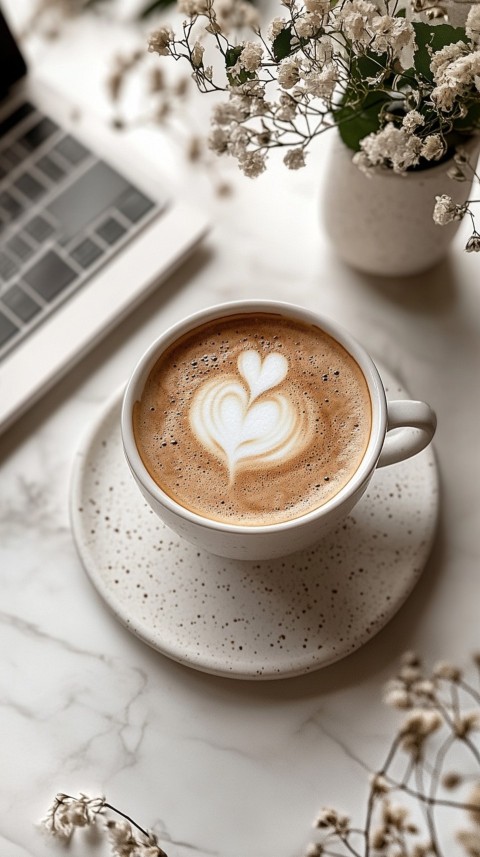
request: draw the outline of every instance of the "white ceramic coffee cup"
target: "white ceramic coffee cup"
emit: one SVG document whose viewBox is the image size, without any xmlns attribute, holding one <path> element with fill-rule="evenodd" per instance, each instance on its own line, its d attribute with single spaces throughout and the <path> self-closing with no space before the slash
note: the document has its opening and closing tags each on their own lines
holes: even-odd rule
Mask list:
<svg viewBox="0 0 480 857">
<path fill-rule="evenodd" d="M 122 406 L 121 426 L 124 449 L 128 464 L 144 497 L 158 516 L 176 533 L 201 549 L 218 555 L 241 560 L 270 559 L 289 554 L 313 545 L 344 519 L 363 495 L 376 468 L 404 460 L 424 449 L 432 440 L 436 426 L 436 415 L 425 402 L 408 400 L 387 401 L 381 378 L 370 356 L 350 335 L 334 322 L 304 308 L 280 302 L 259 300 L 232 302 L 211 307 L 188 317 L 165 332 L 151 345 L 138 362 L 127 385 Z M 367 382 L 372 406 L 372 427 L 367 448 L 359 467 L 345 486 L 324 504 L 300 517 L 271 525 L 245 526 L 211 520 L 187 509 L 168 496 L 153 480 L 143 463 L 135 442 L 132 417 L 134 405 L 140 398 L 149 373 L 164 350 L 185 333 L 215 319 L 248 312 L 277 313 L 319 327 L 341 344 L 359 365 Z"/>
</svg>

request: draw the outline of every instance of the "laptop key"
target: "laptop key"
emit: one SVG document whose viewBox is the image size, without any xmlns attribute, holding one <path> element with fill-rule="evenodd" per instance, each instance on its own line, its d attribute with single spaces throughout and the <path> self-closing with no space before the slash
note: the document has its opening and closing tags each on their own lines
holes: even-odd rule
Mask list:
<svg viewBox="0 0 480 857">
<path fill-rule="evenodd" d="M 19 200 L 6 191 L 0 193 L 0 209 L 3 209 L 7 216 L 7 222 L 14 220 L 20 215 L 23 210 L 23 207 Z"/>
<path fill-rule="evenodd" d="M 31 267 L 24 273 L 23 278 L 27 284 L 45 300 L 49 302 L 59 295 L 77 276 L 76 272 L 54 251 L 50 250 L 43 256 Z"/>
<path fill-rule="evenodd" d="M 59 126 L 45 115 L 37 125 L 36 125 L 20 138 L 19 142 L 29 151 L 33 151 L 41 145 L 58 130 Z"/>
<path fill-rule="evenodd" d="M 14 183 L 15 187 L 25 196 L 30 200 L 35 201 L 45 192 L 45 187 L 36 179 L 28 173 L 24 173 Z"/>
<path fill-rule="evenodd" d="M 4 137 L 8 131 L 9 131 L 22 121 L 34 111 L 34 107 L 28 102 L 23 102 L 19 107 L 0 122 L 0 138 Z"/>
<path fill-rule="evenodd" d="M 68 135 L 63 138 L 55 145 L 54 150 L 58 153 L 73 166 L 76 166 L 88 157 L 90 154 L 89 150 L 82 145 L 78 140 L 70 135 Z"/>
<path fill-rule="evenodd" d="M 100 236 L 107 244 L 112 245 L 118 241 L 125 233 L 127 231 L 125 227 L 119 223 L 119 221 L 112 217 L 108 217 L 96 230 L 96 234 Z"/>
<path fill-rule="evenodd" d="M 86 269 L 92 265 L 104 252 L 94 241 L 89 238 L 86 238 L 70 251 L 71 256 L 82 268 Z"/>
<path fill-rule="evenodd" d="M 6 248 L 9 252 L 14 254 L 20 261 L 27 261 L 34 252 L 32 247 L 22 238 L 20 234 L 16 234 L 6 243 Z"/>
<path fill-rule="evenodd" d="M 4 345 L 9 339 L 16 334 L 19 328 L 0 310 L 0 347 Z"/>
<path fill-rule="evenodd" d="M 119 174 L 102 161 L 98 161 L 47 206 L 47 210 L 50 214 L 61 226 L 63 236 L 67 239 L 74 238 L 94 220 L 116 204 L 116 200 L 122 195 L 128 186 L 126 180 Z"/>
<path fill-rule="evenodd" d="M 2 297 L 3 302 L 24 324 L 30 320 L 41 311 L 41 306 L 35 301 L 18 285 L 13 285 Z"/>
<path fill-rule="evenodd" d="M 132 223 L 137 223 L 147 212 L 153 208 L 154 202 L 132 187 L 122 196 L 117 205 L 118 210 Z"/>
<path fill-rule="evenodd" d="M 24 231 L 39 244 L 43 243 L 44 241 L 54 233 L 55 229 L 46 219 L 38 215 L 28 222 L 24 227 Z"/>
<path fill-rule="evenodd" d="M 4 252 L 0 252 L 0 279 L 7 281 L 11 279 L 18 270 L 16 263 Z"/>
<path fill-rule="evenodd" d="M 48 155 L 45 155 L 37 161 L 36 166 L 38 168 L 50 179 L 55 182 L 57 182 L 63 178 L 66 173 L 64 169 Z"/>
<path fill-rule="evenodd" d="M 20 146 L 16 144 L 13 144 L 2 151 L 2 157 L 5 162 L 10 168 L 15 167 L 19 164 L 25 160 L 26 153 L 24 149 Z"/>
</svg>

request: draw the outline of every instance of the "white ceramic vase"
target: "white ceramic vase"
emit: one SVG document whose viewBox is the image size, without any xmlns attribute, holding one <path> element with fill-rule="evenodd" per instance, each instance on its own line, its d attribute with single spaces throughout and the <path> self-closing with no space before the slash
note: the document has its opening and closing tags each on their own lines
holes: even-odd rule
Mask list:
<svg viewBox="0 0 480 857">
<path fill-rule="evenodd" d="M 352 163 L 352 152 L 337 134 L 332 141 L 329 166 L 323 192 L 322 213 L 326 231 L 339 256 L 353 267 L 367 273 L 386 276 L 405 276 L 417 274 L 429 269 L 444 257 L 460 225 L 458 221 L 442 226 L 436 225 L 432 218 L 436 195 L 447 194 L 460 204 L 469 198 L 471 185 L 469 181 L 459 183 L 449 178 L 446 171 L 453 165 L 450 160 L 421 171 L 398 175 L 387 169 L 375 168 L 368 177 Z M 477 160 L 480 148 L 480 139 L 470 139 L 467 145 L 473 164 Z"/>
</svg>

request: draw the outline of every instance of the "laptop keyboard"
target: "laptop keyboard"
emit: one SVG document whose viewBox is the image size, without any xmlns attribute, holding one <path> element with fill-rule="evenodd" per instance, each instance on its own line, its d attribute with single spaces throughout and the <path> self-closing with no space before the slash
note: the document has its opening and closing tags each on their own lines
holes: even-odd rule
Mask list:
<svg viewBox="0 0 480 857">
<path fill-rule="evenodd" d="M 28 103 L 23 103 L 0 122 L 0 360 L 22 341 L 69 297 L 80 288 L 164 207 L 147 196 L 93 153 L 82 143 Z"/>
</svg>

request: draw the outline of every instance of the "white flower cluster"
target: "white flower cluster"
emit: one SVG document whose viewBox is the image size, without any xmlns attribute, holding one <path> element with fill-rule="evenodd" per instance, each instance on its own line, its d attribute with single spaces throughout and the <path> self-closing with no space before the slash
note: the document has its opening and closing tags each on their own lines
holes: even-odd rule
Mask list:
<svg viewBox="0 0 480 857">
<path fill-rule="evenodd" d="M 121 821 L 109 818 L 105 820 L 105 826 L 111 846 L 112 857 L 168 857 L 158 843 L 157 838 L 153 833 L 145 831 L 108 803 L 104 797 L 90 798 L 82 793 L 76 798 L 59 792 L 56 797 L 46 816 L 40 823 L 42 828 L 48 833 L 65 842 L 69 841 L 76 828 L 82 828 L 95 825 L 100 817 L 104 818 L 105 812 L 109 810 L 122 816 Z"/>
<path fill-rule="evenodd" d="M 398 13 L 398 5 L 385 0 L 281 0 L 282 14 L 275 16 L 263 35 L 251 4 L 243 0 L 177 0 L 179 9 L 187 18 L 183 24 L 183 37 L 176 38 L 168 25 L 159 28 L 150 38 L 149 51 L 189 61 L 193 78 L 202 92 L 225 92 L 226 102 L 214 106 L 209 146 L 215 154 L 233 156 L 245 175 L 254 178 L 265 171 L 271 150 L 283 150 L 283 163 L 294 171 L 306 165 L 309 146 L 315 137 L 338 124 L 343 139 L 354 152 L 353 162 L 368 175 L 377 167 L 402 175 L 418 168 L 425 169 L 449 157 L 460 136 L 480 133 L 480 6 L 471 5 L 464 29 L 464 38 L 458 40 L 459 32 L 445 22 L 438 40 L 417 27 L 433 26 L 415 16 L 425 6 L 423 0 L 407 0 L 405 14 Z M 470 207 L 449 209 L 443 199 L 435 206 L 434 222 L 445 223 L 461 218 Z M 212 39 L 219 60 L 214 67 L 205 65 L 205 39 Z M 457 159 L 449 174 L 457 181 L 471 179 Z M 475 231 L 466 249 L 476 251 L 480 245 Z M 246 39 L 245 28 L 253 29 L 253 36 Z M 238 30 L 233 40 L 228 36 L 233 27 Z M 378 129 L 365 134 L 364 127 Z"/>
<path fill-rule="evenodd" d="M 348 0 L 339 6 L 336 18 L 338 29 L 357 46 L 371 51 L 377 54 L 389 54 L 392 60 L 398 60 L 403 69 L 409 68 L 413 63 L 413 56 L 415 48 L 415 32 L 411 22 L 403 17 L 394 17 L 388 14 L 379 14 L 378 6 L 366 0 Z"/>
<path fill-rule="evenodd" d="M 414 133 L 417 127 L 423 123 L 423 118 L 414 110 L 405 115 L 401 128 L 396 126 L 392 122 L 388 122 L 384 127 L 376 133 L 371 133 L 361 141 L 361 151 L 354 155 L 353 160 L 360 169 L 369 175 L 372 168 L 380 166 L 392 168 L 395 173 L 403 174 L 409 169 L 418 165 L 421 158 L 431 161 L 439 160 L 445 152 L 445 145 L 440 134 L 430 134 L 422 139 Z"/>
<path fill-rule="evenodd" d="M 435 204 L 433 214 L 434 222 L 438 225 L 442 226 L 457 220 L 462 220 L 468 209 L 467 205 L 457 205 L 450 196 L 445 194 L 435 196 Z"/>
<path fill-rule="evenodd" d="M 313 823 L 312 843 L 305 848 L 304 857 L 358 857 L 362 854 L 373 854 L 377 857 L 434 857 L 453 853 L 450 843 L 453 831 L 458 843 L 464 847 L 457 852 L 472 857 L 480 855 L 480 749 L 478 738 L 480 719 L 478 684 L 480 653 L 473 654 L 473 681 L 456 665 L 446 661 L 437 662 L 429 675 L 425 673 L 420 659 L 414 652 L 405 652 L 399 671 L 387 685 L 385 701 L 396 708 L 407 709 L 400 725 L 394 732 L 380 768 L 369 775 L 370 788 L 363 823 L 351 822 L 349 818 L 334 808 L 323 808 Z M 464 773 L 451 769 L 454 763 L 465 765 Z M 447 798 L 444 790 L 461 792 Z"/>
<path fill-rule="evenodd" d="M 361 105 L 375 87 L 379 89 L 379 105 L 385 104 L 385 92 L 395 96 L 397 107 L 404 102 L 404 117 L 385 120 L 379 112 L 379 131 L 364 138 L 356 161 L 362 169 L 382 165 L 401 173 L 418 166 L 420 159 L 437 162 L 446 152 L 444 127 L 448 129 L 452 114 L 463 119 L 468 108 L 464 102 L 471 97 L 480 99 L 480 8 L 472 5 L 465 27 L 465 41 L 451 42 L 435 52 L 429 47 L 432 80 L 429 84 L 421 72 L 416 76 L 414 59 L 417 48 L 412 14 L 397 15 L 385 4 L 368 0 L 340 0 L 335 5 L 326 0 L 280 0 L 286 14 L 272 19 L 265 38 L 261 35 L 256 14 L 246 0 L 178 0 L 178 8 L 188 19 L 184 25 L 184 39 L 176 39 L 168 25 L 160 27 L 150 38 L 149 51 L 189 60 L 197 83 L 203 91 L 224 90 L 231 101 L 228 122 L 215 111 L 210 144 L 216 153 L 233 155 L 246 175 L 255 176 L 264 171 L 268 149 L 286 147 L 295 153 L 283 159 L 287 166 L 296 169 L 305 163 L 305 149 L 313 137 L 335 124 L 338 108 L 345 102 Z M 216 48 L 224 55 L 227 84 L 214 83 L 211 67 L 204 68 L 204 46 L 197 36 L 192 48 L 188 39 L 194 25 L 203 20 L 205 36 L 213 36 Z M 369 57 L 379 72 L 365 81 L 355 70 L 355 61 Z M 253 29 L 256 39 L 229 41 L 228 34 L 232 27 Z M 409 74 L 409 86 L 402 82 L 401 72 L 413 69 Z M 275 98 L 266 97 L 267 88 L 277 86 Z M 244 97 L 239 115 L 238 97 Z"/>
<path fill-rule="evenodd" d="M 446 46 L 435 53 L 432 58 L 431 67 L 436 85 L 433 90 L 431 96 L 433 102 L 442 112 L 449 113 L 473 90 L 478 93 L 480 89 L 480 50 L 473 50 L 462 41 Z"/>
</svg>

